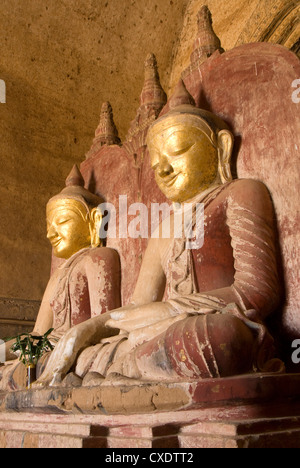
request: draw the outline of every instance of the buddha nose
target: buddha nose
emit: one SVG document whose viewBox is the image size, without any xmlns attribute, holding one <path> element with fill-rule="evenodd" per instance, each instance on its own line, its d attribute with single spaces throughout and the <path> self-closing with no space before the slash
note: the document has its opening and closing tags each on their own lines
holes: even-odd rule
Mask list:
<svg viewBox="0 0 300 468">
<path fill-rule="evenodd" d="M 169 175 L 175 171 L 169 162 L 166 157 L 162 157 L 159 162 L 158 171 L 158 175 L 163 178 Z"/>
<path fill-rule="evenodd" d="M 52 225 L 48 228 L 47 233 L 47 237 L 49 240 L 50 241 L 54 239 L 57 235 L 57 232 L 54 226 Z"/>
</svg>

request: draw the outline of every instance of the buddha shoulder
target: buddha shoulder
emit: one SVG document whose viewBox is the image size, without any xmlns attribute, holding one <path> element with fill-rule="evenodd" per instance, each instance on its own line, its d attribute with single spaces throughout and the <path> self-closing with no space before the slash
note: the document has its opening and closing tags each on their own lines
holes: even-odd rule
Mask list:
<svg viewBox="0 0 300 468">
<path fill-rule="evenodd" d="M 229 184 L 225 190 L 224 194 L 228 202 L 228 206 L 233 204 L 255 213 L 259 216 L 265 217 L 266 216 L 273 216 L 273 206 L 271 196 L 267 188 L 263 182 L 253 179 L 238 179 Z"/>
<path fill-rule="evenodd" d="M 101 247 L 92 248 L 87 251 L 86 256 L 88 258 L 94 263 L 104 262 L 109 264 L 110 263 L 117 265 L 120 263 L 119 255 L 117 251 L 114 249 L 108 247 L 104 247 L 100 246 Z"/>
</svg>

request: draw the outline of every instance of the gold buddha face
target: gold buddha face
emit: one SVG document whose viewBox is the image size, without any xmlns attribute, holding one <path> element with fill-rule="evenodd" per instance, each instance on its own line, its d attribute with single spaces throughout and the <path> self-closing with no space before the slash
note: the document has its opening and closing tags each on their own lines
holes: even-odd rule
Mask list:
<svg viewBox="0 0 300 468">
<path fill-rule="evenodd" d="M 223 175 L 229 173 L 229 179 L 231 176 L 229 166 L 233 142 L 233 137 L 229 131 L 223 129 L 217 136 L 205 122 L 198 121 L 196 126 L 195 117 L 179 115 L 169 117 L 153 126 L 148 135 L 148 145 L 151 161 L 151 165 L 155 173 L 155 179 L 160 189 L 170 201 L 181 203 L 186 202 L 215 184 L 220 184 L 225 182 Z"/>
<path fill-rule="evenodd" d="M 67 259 L 80 250 L 91 245 L 91 232 L 88 212 L 81 203 L 75 200 L 70 199 L 51 201 L 47 206 L 47 236 L 53 248 L 53 252 L 56 257 Z"/>
</svg>

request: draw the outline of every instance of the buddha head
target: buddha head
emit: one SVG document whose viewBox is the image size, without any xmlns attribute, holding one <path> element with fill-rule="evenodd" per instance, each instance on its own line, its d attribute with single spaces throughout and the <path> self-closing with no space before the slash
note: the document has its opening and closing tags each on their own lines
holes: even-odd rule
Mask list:
<svg viewBox="0 0 300 468">
<path fill-rule="evenodd" d="M 53 248 L 54 255 L 59 258 L 67 259 L 82 249 L 90 247 L 97 247 L 101 245 L 101 241 L 99 237 L 99 232 L 102 220 L 102 215 L 98 207 L 102 202 L 101 198 L 93 194 L 84 188 L 84 180 L 77 166 L 74 166 L 70 174 L 66 180 L 66 186 L 60 193 L 49 200 L 46 210 L 47 218 L 47 236 Z"/>
<path fill-rule="evenodd" d="M 170 110 L 164 115 L 158 118 L 150 128 L 147 137 L 147 143 L 151 160 L 151 165 L 155 173 L 155 179 L 160 189 L 168 199 L 174 202 L 182 203 L 192 199 L 199 194 L 216 185 L 224 184 L 232 180 L 230 165 L 234 139 L 226 124 L 214 114 L 196 107 L 192 97 L 188 93 L 182 81 L 181 85 L 170 102 Z"/>
</svg>

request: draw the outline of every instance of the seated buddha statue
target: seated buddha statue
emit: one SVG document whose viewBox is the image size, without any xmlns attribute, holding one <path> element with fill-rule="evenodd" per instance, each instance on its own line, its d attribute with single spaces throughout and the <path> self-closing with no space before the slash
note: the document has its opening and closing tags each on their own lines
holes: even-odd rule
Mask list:
<svg viewBox="0 0 300 468">
<path fill-rule="evenodd" d="M 62 262 L 52 275 L 46 288 L 33 332 L 34 335 L 42 335 L 52 328 L 49 338 L 53 345 L 71 328 L 91 318 L 121 306 L 120 297 L 120 266 L 118 253 L 113 249 L 102 246 L 102 242 L 99 237 L 102 215 L 98 207 L 102 203 L 101 199 L 84 188 L 84 180 L 78 168 L 74 166 L 66 181 L 66 186 L 60 193 L 49 200 L 46 211 L 47 217 L 47 236 L 52 246 L 54 257 L 61 258 Z M 20 365 L 17 372 L 12 372 L 12 367 L 5 365 L 9 375 L 9 388 L 17 388 L 18 384 L 14 379 L 24 366 Z M 17 357 L 9 350 L 13 342 L 6 342 L 6 359 L 11 360 Z M 8 379 L 2 379 L 2 387 L 7 385 Z"/>
<path fill-rule="evenodd" d="M 72 367 L 84 386 L 129 382 L 162 382 L 225 377 L 260 371 L 283 371 L 284 365 L 276 356 L 273 339 L 265 325 L 266 318 L 275 311 L 281 300 L 277 269 L 277 254 L 274 222 L 275 218 L 271 197 L 264 184 L 256 180 L 233 180 L 230 168 L 234 137 L 222 120 L 210 112 L 196 108 L 189 97 L 186 103 L 177 104 L 153 123 L 148 132 L 147 142 L 156 181 L 160 189 L 177 208 L 188 202 L 194 211 L 200 203 L 204 208 L 204 243 L 189 249 L 186 235 L 178 236 L 171 232 L 169 237 L 157 235 L 150 239 L 144 257 L 132 301 L 129 305 L 90 319 L 70 329 L 58 344 L 36 386 L 59 386 Z M 170 216 L 170 222 L 175 215 L 175 210 Z"/>
</svg>

